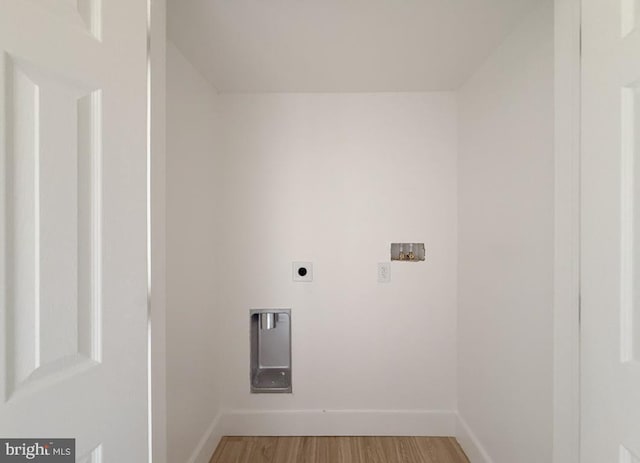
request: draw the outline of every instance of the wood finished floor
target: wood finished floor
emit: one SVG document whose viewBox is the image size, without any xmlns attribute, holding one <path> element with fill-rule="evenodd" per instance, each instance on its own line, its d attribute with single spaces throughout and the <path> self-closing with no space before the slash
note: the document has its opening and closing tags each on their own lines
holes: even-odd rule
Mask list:
<svg viewBox="0 0 640 463">
<path fill-rule="evenodd" d="M 454 438 L 442 437 L 223 437 L 209 463 L 470 463 Z"/>
</svg>

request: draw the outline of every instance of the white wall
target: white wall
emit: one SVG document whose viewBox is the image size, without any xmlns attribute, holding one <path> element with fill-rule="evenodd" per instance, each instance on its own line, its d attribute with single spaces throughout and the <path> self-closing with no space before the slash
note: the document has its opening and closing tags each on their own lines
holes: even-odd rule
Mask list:
<svg viewBox="0 0 640 463">
<path fill-rule="evenodd" d="M 553 229 L 554 168 L 553 147 L 553 10 L 551 1 L 547 1 L 532 13 L 461 89 L 459 94 L 460 140 L 459 165 L 459 305 L 458 340 L 459 409 L 462 420 L 459 435 L 473 462 L 492 461 L 496 463 L 538 463 L 551 461 L 553 421 Z"/>
<path fill-rule="evenodd" d="M 227 421 L 226 432 L 341 433 L 452 433 L 456 398 L 456 279 L 457 247 L 456 154 L 457 150 L 456 103 L 454 93 L 424 94 L 289 94 L 220 96 L 224 140 L 222 236 L 218 243 L 221 253 L 217 263 L 224 275 L 217 323 L 225 327 L 220 335 L 224 353 L 224 406 L 234 416 Z M 249 390 L 249 308 L 292 307 L 293 347 L 293 395 L 250 395 Z M 426 263 L 393 263 L 391 284 L 377 284 L 377 262 L 388 261 L 390 242 L 426 242 Z M 292 283 L 291 264 L 298 260 L 314 262 L 314 283 Z M 350 410 L 325 422 L 319 414 Z M 376 410 L 388 411 L 383 418 L 365 413 Z M 275 410 L 296 412 L 276 414 L 252 413 Z"/>
<path fill-rule="evenodd" d="M 217 134 L 218 120 L 216 94 L 210 86 L 185 59 L 173 45 L 169 43 L 167 61 L 167 310 L 167 383 L 168 461 L 172 463 L 186 462 L 201 443 L 220 407 L 219 379 L 215 365 L 220 352 L 215 343 L 217 337 L 213 333 L 217 324 L 216 287 L 217 278 L 216 253 L 218 230 L 214 205 L 218 196 L 215 160 L 217 152 Z"/>
</svg>

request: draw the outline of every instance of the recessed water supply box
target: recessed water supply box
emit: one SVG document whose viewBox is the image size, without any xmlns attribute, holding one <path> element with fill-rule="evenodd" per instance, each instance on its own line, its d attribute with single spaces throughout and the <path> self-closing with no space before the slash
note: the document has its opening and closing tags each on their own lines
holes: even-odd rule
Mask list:
<svg viewBox="0 0 640 463">
<path fill-rule="evenodd" d="M 426 255 L 424 243 L 392 243 L 390 251 L 392 261 L 415 262 L 425 261 L 425 255 Z"/>
<path fill-rule="evenodd" d="M 252 309 L 250 313 L 250 381 L 252 393 L 292 393 L 291 344 L 291 309 Z"/>
</svg>

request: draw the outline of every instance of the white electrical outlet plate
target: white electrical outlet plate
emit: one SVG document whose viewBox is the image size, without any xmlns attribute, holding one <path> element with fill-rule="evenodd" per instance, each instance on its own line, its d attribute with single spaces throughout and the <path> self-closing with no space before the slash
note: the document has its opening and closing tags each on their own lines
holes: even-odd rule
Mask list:
<svg viewBox="0 0 640 463">
<path fill-rule="evenodd" d="M 313 263 L 309 262 L 293 262 L 293 282 L 313 282 Z"/>
<path fill-rule="evenodd" d="M 384 262 L 382 263 L 378 263 L 378 283 L 389 283 L 391 280 L 391 264 L 388 262 Z"/>
</svg>

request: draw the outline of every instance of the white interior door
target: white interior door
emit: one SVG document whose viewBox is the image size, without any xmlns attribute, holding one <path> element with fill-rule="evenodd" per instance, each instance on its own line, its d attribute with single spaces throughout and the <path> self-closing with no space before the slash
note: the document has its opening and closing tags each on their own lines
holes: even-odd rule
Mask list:
<svg viewBox="0 0 640 463">
<path fill-rule="evenodd" d="M 145 0 L 0 0 L 0 436 L 24 438 L 77 438 L 77 462 L 138 463 L 148 461 L 146 225 L 146 34 L 147 6 Z"/>
<path fill-rule="evenodd" d="M 582 240 L 581 244 L 582 358 L 582 407 L 581 463 L 640 463 L 640 0 L 582 0 L 583 17 L 582 126 Z"/>
</svg>

